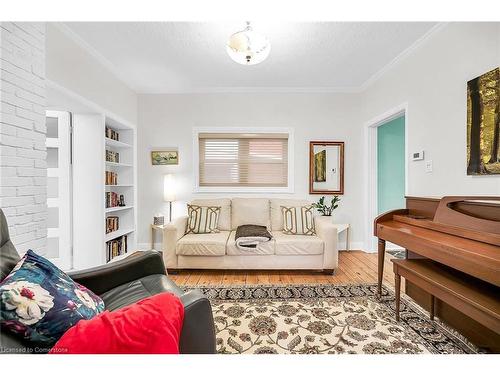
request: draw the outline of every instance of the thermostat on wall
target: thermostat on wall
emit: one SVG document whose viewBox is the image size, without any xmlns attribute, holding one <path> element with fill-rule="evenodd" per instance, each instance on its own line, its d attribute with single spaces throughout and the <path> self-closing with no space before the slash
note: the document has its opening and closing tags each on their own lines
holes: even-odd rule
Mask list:
<svg viewBox="0 0 500 375">
<path fill-rule="evenodd" d="M 417 152 L 412 153 L 412 160 L 414 161 L 423 160 L 424 158 L 424 151 L 422 150 Z"/>
</svg>

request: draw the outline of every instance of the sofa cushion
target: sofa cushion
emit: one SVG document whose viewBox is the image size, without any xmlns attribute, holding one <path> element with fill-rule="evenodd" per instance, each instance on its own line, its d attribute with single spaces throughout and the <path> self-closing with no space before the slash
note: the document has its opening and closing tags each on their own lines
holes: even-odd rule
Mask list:
<svg viewBox="0 0 500 375">
<path fill-rule="evenodd" d="M 283 233 L 293 235 L 299 234 L 310 235 L 316 235 L 313 213 L 314 215 L 314 207 L 311 205 L 307 206 L 297 207 L 288 207 L 282 206 L 283 224 Z"/>
<path fill-rule="evenodd" d="M 271 229 L 274 231 L 283 231 L 283 218 L 281 208 L 281 206 L 292 207 L 297 207 L 306 206 L 312 203 L 306 200 L 290 199 L 270 199 L 270 207 Z"/>
<path fill-rule="evenodd" d="M 236 244 L 235 237 L 236 231 L 231 231 L 227 244 L 226 249 L 226 254 L 234 256 L 249 255 L 273 255 L 275 252 L 275 242 L 273 238 L 270 241 L 259 244 L 256 248 L 244 250 L 237 247 Z"/>
<path fill-rule="evenodd" d="M 113 312 L 107 311 L 88 321 L 81 321 L 75 326 L 68 330 L 51 350 L 48 354 L 179 354 L 179 342 L 184 316 L 184 307 L 178 296 L 165 292 L 144 299 L 136 303 Z"/>
<path fill-rule="evenodd" d="M 221 230 L 218 229 L 218 224 L 221 208 L 218 206 L 202 206 L 192 205 L 188 204 L 188 217 L 185 234 L 194 233 L 194 234 L 209 233 L 217 233 Z"/>
<path fill-rule="evenodd" d="M 220 215 L 219 216 L 218 229 L 222 231 L 231 231 L 231 199 L 219 198 L 221 199 L 195 199 L 189 203 L 193 205 L 204 206 L 214 206 L 221 207 Z"/>
<path fill-rule="evenodd" d="M 222 231 L 219 233 L 197 234 L 188 234 L 184 236 L 177 242 L 176 251 L 176 255 L 205 256 L 224 256 L 226 253 L 226 246 L 230 232 L 228 231 Z"/>
<path fill-rule="evenodd" d="M 272 234 L 275 240 L 275 255 L 314 255 L 323 254 L 324 250 L 324 243 L 318 236 L 304 235 L 289 235 L 279 231 L 273 231 Z"/>
<path fill-rule="evenodd" d="M 10 273 L 0 284 L 0 329 L 9 331 L 36 345 L 43 346 L 51 346 L 70 328 L 83 319 L 90 319 L 104 311 L 104 303 L 101 298 L 83 286 L 75 282 L 66 274 L 49 261 L 31 250 L 28 251 Z"/>
<path fill-rule="evenodd" d="M 270 217 L 269 200 L 264 198 L 233 198 L 231 206 L 232 212 L 232 229 L 235 230 L 241 225 L 249 224 L 260 225 L 270 228 Z"/>
</svg>

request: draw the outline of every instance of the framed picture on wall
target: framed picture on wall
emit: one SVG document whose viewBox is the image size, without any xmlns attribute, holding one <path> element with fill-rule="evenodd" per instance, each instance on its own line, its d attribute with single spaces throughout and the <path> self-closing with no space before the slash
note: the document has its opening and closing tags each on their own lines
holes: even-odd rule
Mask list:
<svg viewBox="0 0 500 375">
<path fill-rule="evenodd" d="M 151 161 L 152 165 L 177 165 L 178 163 L 178 151 L 174 150 L 160 150 L 156 151 L 151 151 Z"/>
<path fill-rule="evenodd" d="M 483 175 L 500 174 L 500 68 L 497 68 L 483 74 L 467 82 L 467 175 Z"/>
<path fill-rule="evenodd" d="M 334 141 L 310 141 L 309 170 L 309 194 L 316 194 L 329 195 L 336 194 L 344 194 L 344 142 Z"/>
</svg>

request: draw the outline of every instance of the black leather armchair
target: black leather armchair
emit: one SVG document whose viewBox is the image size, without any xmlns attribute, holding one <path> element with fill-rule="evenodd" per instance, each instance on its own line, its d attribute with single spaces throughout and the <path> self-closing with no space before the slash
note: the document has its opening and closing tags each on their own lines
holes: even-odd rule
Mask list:
<svg viewBox="0 0 500 375">
<path fill-rule="evenodd" d="M 211 307 L 208 299 L 199 290 L 191 290 L 186 293 L 168 278 L 161 255 L 155 251 L 148 251 L 135 253 L 123 260 L 111 263 L 99 267 L 68 273 L 74 280 L 92 290 L 103 298 L 107 310 L 113 311 L 136 302 L 144 298 L 163 292 L 168 291 L 178 296 L 184 304 L 185 312 L 184 322 L 180 340 L 180 352 L 184 354 L 202 354 L 215 353 L 215 331 Z M 10 240 L 6 220 L 0 208 L 0 281 L 5 277 L 21 258 Z M 29 353 L 36 352 L 37 348 L 30 347 L 27 343 L 0 329 L 0 353 Z"/>
</svg>

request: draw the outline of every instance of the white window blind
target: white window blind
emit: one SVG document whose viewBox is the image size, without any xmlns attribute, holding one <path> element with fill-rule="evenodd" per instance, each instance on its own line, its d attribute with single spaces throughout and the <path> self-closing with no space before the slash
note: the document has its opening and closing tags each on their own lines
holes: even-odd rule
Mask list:
<svg viewBox="0 0 500 375">
<path fill-rule="evenodd" d="M 219 134 L 199 133 L 199 185 L 203 187 L 217 186 L 236 187 L 287 187 L 288 183 L 288 134 L 235 134 L 229 133 Z"/>
</svg>

